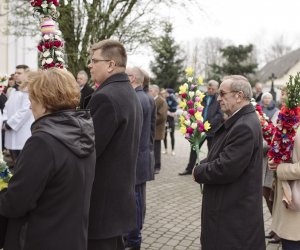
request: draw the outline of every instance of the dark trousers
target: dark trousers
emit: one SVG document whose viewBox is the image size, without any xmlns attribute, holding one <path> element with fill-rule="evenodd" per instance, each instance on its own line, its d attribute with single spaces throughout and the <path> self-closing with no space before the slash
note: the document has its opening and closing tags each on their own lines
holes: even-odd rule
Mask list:
<svg viewBox="0 0 300 250">
<path fill-rule="evenodd" d="M 145 214 L 146 195 L 145 189 L 146 191 L 146 183 L 142 183 L 144 184 L 136 185 L 135 188 L 136 208 L 137 220 L 137 225 L 136 229 L 135 229 L 128 233 L 128 234 L 125 238 L 126 242 L 126 246 L 131 246 L 129 247 L 136 246 L 140 246 L 142 242 L 142 238 L 141 231 L 143 227 L 144 220 Z"/>
<path fill-rule="evenodd" d="M 196 151 L 191 148 L 190 153 L 189 160 L 188 164 L 186 168 L 187 171 L 192 171 L 196 163 L 197 159 Z M 210 150 L 210 148 L 211 144 L 208 143 L 208 139 L 210 138 L 206 138 L 208 147 L 208 150 Z M 201 144 L 199 146 L 200 150 L 205 140 L 203 140 Z"/>
<path fill-rule="evenodd" d="M 292 241 L 284 239 L 281 239 L 282 245 L 282 249 L 285 250 L 300 250 L 300 241 Z"/>
<path fill-rule="evenodd" d="M 171 142 L 171 149 L 174 150 L 175 144 L 175 139 L 174 135 L 175 131 L 175 122 L 174 117 L 168 116 L 167 117 L 167 126 L 165 131 L 165 135 L 164 142 L 165 149 L 167 149 L 167 137 L 168 131 L 170 132 Z"/>
<path fill-rule="evenodd" d="M 96 240 L 90 239 L 88 241 L 88 250 L 123 250 L 125 249 L 122 236 L 117 236 L 112 238 L 106 239 L 94 239 Z"/>
<path fill-rule="evenodd" d="M 161 168 L 161 140 L 155 140 L 154 145 L 154 152 L 155 164 L 154 169 L 156 169 L 160 170 Z"/>
</svg>

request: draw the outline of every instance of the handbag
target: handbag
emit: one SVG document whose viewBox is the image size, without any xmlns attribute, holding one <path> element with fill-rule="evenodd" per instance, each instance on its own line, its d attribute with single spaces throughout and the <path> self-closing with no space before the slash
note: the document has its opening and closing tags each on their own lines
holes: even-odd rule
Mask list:
<svg viewBox="0 0 300 250">
<path fill-rule="evenodd" d="M 290 204 L 287 204 L 287 208 L 288 208 L 294 211 L 299 212 L 300 212 L 300 180 L 292 180 L 294 181 L 289 181 L 289 183 L 291 190 L 291 200 Z"/>
</svg>

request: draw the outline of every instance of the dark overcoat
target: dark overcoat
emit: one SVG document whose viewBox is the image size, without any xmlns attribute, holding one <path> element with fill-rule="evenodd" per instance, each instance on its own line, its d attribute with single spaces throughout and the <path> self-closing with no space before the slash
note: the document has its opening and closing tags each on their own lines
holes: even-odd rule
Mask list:
<svg viewBox="0 0 300 250">
<path fill-rule="evenodd" d="M 90 212 L 89 229 L 89 239 L 105 239 L 122 235 L 131 231 L 136 227 L 135 181 L 137 156 L 142 124 L 142 110 L 141 105 L 134 90 L 130 84 L 127 74 L 123 73 L 118 73 L 105 80 L 93 94 L 91 99 L 87 107 L 91 112 L 93 118 L 95 130 L 96 154 L 97 156 L 96 161 L 95 178 L 92 191 Z"/>
<path fill-rule="evenodd" d="M 80 109 L 85 109 L 90 99 L 92 94 L 94 91 L 94 89 L 87 84 L 85 84 L 83 88 L 81 90 L 80 105 Z"/>
<path fill-rule="evenodd" d="M 165 99 L 158 95 L 155 101 L 157 113 L 156 114 L 156 123 L 155 136 L 155 140 L 163 140 L 165 136 L 165 130 L 167 118 L 168 105 L 165 100 Z"/>
<path fill-rule="evenodd" d="M 144 92 L 143 87 L 139 86 L 135 88 L 135 90 L 142 107 L 143 115 L 143 122 L 140 140 L 139 145 L 138 155 L 136 169 L 136 185 L 142 184 L 148 181 L 153 180 L 153 172 L 151 169 L 150 151 L 151 143 L 151 135 L 152 115 L 154 102 L 151 103 L 148 94 Z"/>
<path fill-rule="evenodd" d="M 206 133 L 206 136 L 209 137 L 213 137 L 215 132 L 222 123 L 224 119 L 223 118 L 223 112 L 221 111 L 220 104 L 217 100 L 217 95 L 213 95 L 209 105 L 206 108 L 206 105 L 207 95 L 206 95 L 203 100 L 204 109 L 207 109 L 207 115 L 206 120 L 210 123 L 211 127 Z"/>
<path fill-rule="evenodd" d="M 32 135 L 27 141 L 16 163 L 14 176 L 10 180 L 6 193 L 0 193 L 0 214 L 9 218 L 4 248 L 8 250 L 83 250 L 87 249 L 87 243 L 88 221 L 90 198 L 94 175 L 95 161 L 94 132 L 92 120 L 88 111 L 65 111 L 43 116 L 32 124 Z"/>
<path fill-rule="evenodd" d="M 204 183 L 201 222 L 202 220 L 201 233 L 201 242 L 203 250 L 230 250 L 234 249 L 249 250 L 265 250 L 264 227 L 262 199 L 262 159 L 263 155 L 262 142 L 262 133 L 256 112 L 252 104 L 245 106 L 225 122 L 216 132 L 213 141 L 213 145 L 206 159 L 201 162 L 199 166 L 194 169 L 195 180 L 199 183 Z"/>
</svg>

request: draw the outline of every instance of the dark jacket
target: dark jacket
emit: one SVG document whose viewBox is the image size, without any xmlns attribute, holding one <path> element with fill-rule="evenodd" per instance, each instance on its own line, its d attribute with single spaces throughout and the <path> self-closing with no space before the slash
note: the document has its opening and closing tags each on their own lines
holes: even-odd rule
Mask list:
<svg viewBox="0 0 300 250">
<path fill-rule="evenodd" d="M 33 134 L 26 143 L 17 161 L 15 174 L 10 181 L 6 193 L 0 195 L 0 214 L 9 218 L 4 250 L 64 250 L 71 249 L 82 250 L 87 249 L 87 241 L 88 219 L 90 196 L 94 177 L 95 157 L 93 124 L 88 111 L 73 111 L 69 110 L 54 113 L 44 116 L 34 122 L 31 129 Z"/>
<path fill-rule="evenodd" d="M 136 225 L 135 183 L 136 166 L 137 154 L 142 125 L 142 109 L 140 103 L 134 90 L 130 84 L 127 74 L 123 73 L 119 73 L 112 76 L 102 83 L 94 93 L 87 107 L 91 110 L 95 129 L 96 152 L 97 156 L 95 175 L 91 199 L 89 231 L 89 239 L 105 239 L 117 236 L 123 235 L 134 229 Z"/>
<path fill-rule="evenodd" d="M 222 123 L 224 119 L 223 118 L 223 113 L 221 110 L 219 102 L 217 100 L 217 96 L 215 95 L 211 96 L 212 99 L 211 99 L 209 104 L 207 108 L 207 104 L 206 106 L 208 95 L 206 95 L 203 100 L 204 111 L 203 112 L 207 109 L 207 115 L 206 120 L 210 123 L 211 127 L 206 133 L 206 136 L 209 137 L 213 137 L 215 132 Z"/>
<path fill-rule="evenodd" d="M 206 159 L 201 162 L 199 166 L 194 168 L 194 174 L 195 178 L 198 183 L 204 183 L 202 206 L 201 227 L 201 242 L 203 250 L 230 250 L 234 249 L 253 250 L 265 250 L 264 228 L 262 198 L 262 134 L 260 124 L 255 109 L 252 104 L 245 106 L 229 119 L 216 131 L 213 145 Z"/>
<path fill-rule="evenodd" d="M 150 102 L 149 96 L 144 91 L 141 86 L 135 87 L 135 90 L 138 98 L 141 104 L 143 112 L 143 122 L 140 140 L 139 145 L 138 155 L 136 169 L 136 185 L 142 184 L 148 181 L 153 180 L 153 171 L 151 171 L 150 153 L 151 139 L 151 119 L 152 115 L 153 107 Z M 154 105 L 154 100 L 153 103 Z"/>
<path fill-rule="evenodd" d="M 85 84 L 83 88 L 81 90 L 80 105 L 80 109 L 85 109 L 90 99 L 92 94 L 94 91 L 94 89 L 87 84 Z"/>
</svg>

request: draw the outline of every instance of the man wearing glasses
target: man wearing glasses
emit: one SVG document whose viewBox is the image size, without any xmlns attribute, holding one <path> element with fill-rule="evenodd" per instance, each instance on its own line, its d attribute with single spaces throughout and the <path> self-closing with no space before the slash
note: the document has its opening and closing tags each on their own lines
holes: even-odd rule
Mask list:
<svg viewBox="0 0 300 250">
<path fill-rule="evenodd" d="M 127 59 L 126 51 L 122 44 L 117 41 L 111 40 L 104 40 L 91 46 L 91 61 L 88 66 L 90 70 L 92 80 L 100 85 L 93 95 L 87 107 L 90 111 L 93 118 L 95 133 L 96 157 L 95 178 L 91 196 L 88 239 L 88 250 L 120 250 L 124 249 L 123 239 L 122 236 L 136 227 L 135 181 L 137 155 L 142 125 L 142 112 L 141 105 L 125 71 L 126 67 Z"/>
<path fill-rule="evenodd" d="M 226 121 L 215 133 L 212 147 L 208 154 L 207 158 L 200 162 L 200 165 L 196 166 L 193 171 L 193 175 L 196 182 L 204 184 L 202 205 L 201 236 L 201 241 L 202 249 L 222 249 L 265 250 L 264 228 L 262 198 L 262 159 L 263 155 L 262 142 L 262 133 L 259 121 L 254 107 L 250 102 L 252 95 L 251 85 L 245 77 L 236 75 L 225 77 L 219 88 L 218 100 L 222 111 L 229 117 Z"/>
</svg>

